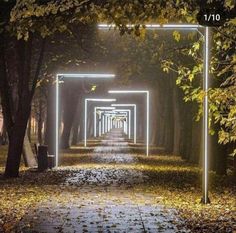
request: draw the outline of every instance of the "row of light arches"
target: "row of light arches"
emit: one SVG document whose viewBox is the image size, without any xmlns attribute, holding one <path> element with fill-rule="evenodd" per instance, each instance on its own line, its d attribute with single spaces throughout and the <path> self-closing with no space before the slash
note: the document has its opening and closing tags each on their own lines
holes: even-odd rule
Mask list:
<svg viewBox="0 0 236 233">
<path fill-rule="evenodd" d="M 196 24 L 146 24 L 144 28 L 151 30 L 157 30 L 161 29 L 168 30 L 176 30 L 174 29 L 183 30 L 195 30 L 201 35 L 204 40 L 204 55 L 203 59 L 204 63 L 203 85 L 204 94 L 205 92 L 203 103 L 203 146 L 202 150 L 203 158 L 203 193 L 202 202 L 206 204 L 209 202 L 208 193 L 208 140 L 209 136 L 208 132 L 209 128 L 208 118 L 209 112 L 208 102 L 209 74 L 209 28 Z M 55 150 L 56 156 L 56 166 L 58 166 L 59 146 L 59 119 L 58 115 L 59 109 L 59 82 L 61 77 L 82 78 L 112 78 L 116 75 L 110 74 L 57 74 L 56 87 L 56 146 Z M 128 93 L 133 94 L 137 93 L 141 93 L 146 94 L 147 104 L 147 118 L 146 122 L 147 126 L 146 143 L 146 154 L 149 155 L 149 92 L 146 90 L 113 90 L 108 93 L 117 93 L 115 94 Z M 103 24 L 98 24 L 98 29 L 102 30 L 106 30 L 115 28 L 115 25 Z M 127 25 L 128 28 L 131 28 L 135 25 Z M 85 139 L 87 139 L 86 129 L 85 131 Z M 203 29 L 203 31 L 200 30 Z M 85 144 L 86 147 L 86 141 Z"/>
</svg>

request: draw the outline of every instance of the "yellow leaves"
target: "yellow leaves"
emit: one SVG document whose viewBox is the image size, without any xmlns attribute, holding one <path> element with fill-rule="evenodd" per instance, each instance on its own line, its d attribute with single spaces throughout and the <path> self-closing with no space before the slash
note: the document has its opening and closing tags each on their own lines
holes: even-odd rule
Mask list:
<svg viewBox="0 0 236 233">
<path fill-rule="evenodd" d="M 91 88 L 91 91 L 95 91 L 97 86 L 95 85 L 94 84 Z"/>
<path fill-rule="evenodd" d="M 169 71 L 168 67 L 164 67 L 163 70 L 164 72 L 169 73 Z"/>
<path fill-rule="evenodd" d="M 224 41 L 222 48 L 224 50 L 228 50 L 231 46 L 232 42 L 233 41 L 228 40 Z"/>
<path fill-rule="evenodd" d="M 138 31 L 140 31 L 140 37 L 143 41 L 145 39 L 146 35 L 146 29 L 144 28 L 142 28 Z"/>
<path fill-rule="evenodd" d="M 176 29 L 173 33 L 174 40 L 175 39 L 178 43 L 180 40 L 181 36 L 178 30 L 177 32 Z"/>
<path fill-rule="evenodd" d="M 233 9 L 235 6 L 235 1 L 233 0 L 225 0 L 224 2 L 224 6 L 229 9 Z"/>
<path fill-rule="evenodd" d="M 200 48 L 200 43 L 199 42 L 195 42 L 193 45 L 193 49 L 195 52 L 199 50 Z"/>
<path fill-rule="evenodd" d="M 232 19 L 231 18 L 230 23 L 232 23 L 234 25 L 236 25 L 236 18 Z"/>
</svg>

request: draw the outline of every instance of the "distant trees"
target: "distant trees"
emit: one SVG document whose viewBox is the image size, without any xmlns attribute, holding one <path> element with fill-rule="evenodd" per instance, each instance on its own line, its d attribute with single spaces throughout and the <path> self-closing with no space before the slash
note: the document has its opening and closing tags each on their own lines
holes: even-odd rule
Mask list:
<svg viewBox="0 0 236 233">
<path fill-rule="evenodd" d="M 60 22 L 60 17 L 54 17 L 52 22 L 50 17 L 46 17 L 49 13 L 53 15 L 61 10 L 65 6 L 51 2 L 51 5 L 47 5 L 50 1 L 38 5 L 32 2 L 10 1 L 0 2 L 0 18 L 1 22 L 0 39 L 0 85 L 1 101 L 5 123 L 9 141 L 9 146 L 5 174 L 6 177 L 14 177 L 18 176 L 20 161 L 26 129 L 31 110 L 31 104 L 39 80 L 42 74 L 41 72 L 44 64 L 43 60 L 45 53 L 46 41 L 45 37 L 52 35 L 58 31 L 63 33 L 67 28 L 62 22 L 64 19 Z M 36 18 L 44 16 L 45 21 Z M 24 14 L 28 15 L 25 18 Z M 48 11 L 50 7 L 51 12 Z"/>
<path fill-rule="evenodd" d="M 93 37 L 97 22 L 107 22 L 116 24 L 121 35 L 130 34 L 145 38 L 145 28 L 138 23 L 151 22 L 165 23 L 178 20 L 183 22 L 196 23 L 196 15 L 199 9 L 199 1 L 175 1 L 171 0 L 158 3 L 152 0 L 144 1 L 126 1 L 114 0 L 110 1 L 90 0 L 81 1 L 69 0 L 62 3 L 54 0 L 38 1 L 1 1 L 0 9 L 0 90 L 5 126 L 8 137 L 9 145 L 5 175 L 9 177 L 16 177 L 19 173 L 19 167 L 25 133 L 31 110 L 31 104 L 37 87 L 46 85 L 46 90 L 51 90 L 54 84 L 53 74 L 59 69 L 61 70 L 74 67 L 69 64 L 79 64 L 90 56 L 90 51 L 79 56 L 78 52 L 87 50 L 86 42 Z M 159 55 L 166 53 L 164 47 L 149 47 L 148 53 L 152 53 L 152 60 L 149 60 L 145 71 L 152 72 L 142 77 L 139 68 L 141 63 L 146 62 L 139 57 L 140 64 L 132 67 L 125 67 L 129 76 L 126 81 L 130 83 L 135 82 L 134 76 L 138 76 L 143 84 L 156 87 L 158 91 L 156 104 L 161 117 L 165 119 L 167 123 L 163 125 L 158 125 L 160 121 L 156 121 L 157 127 L 161 129 L 164 134 L 153 134 L 153 142 L 165 146 L 171 151 L 178 152 L 185 157 L 191 158 L 193 150 L 189 147 L 197 149 L 195 137 L 200 138 L 190 130 L 184 131 L 184 127 L 191 123 L 197 110 L 201 117 L 201 101 L 204 93 L 194 85 L 202 71 L 201 63 L 199 59 L 200 41 L 196 41 L 190 48 L 180 49 L 180 53 L 186 57 L 190 56 L 196 65 L 189 64 L 185 66 L 178 63 L 177 57 L 162 58 L 164 71 L 176 70 L 178 75 L 176 82 L 183 90 L 185 95 L 184 100 L 189 102 L 194 100 L 195 104 L 190 104 L 192 109 L 190 115 L 181 101 L 182 95 L 167 74 L 165 81 L 161 79 L 153 80 L 153 72 L 161 72 L 155 66 Z M 217 127 L 213 127 L 219 135 L 219 143 L 231 145 L 235 143 L 235 54 L 235 19 L 218 29 L 214 29 L 213 40 L 213 48 L 212 71 L 219 79 L 219 84 L 210 90 L 211 103 L 210 107 L 212 118 Z M 193 142 L 187 145 L 180 141 L 180 133 Z M 231 10 L 234 6 L 233 1 L 229 0 L 225 2 L 225 7 Z M 48 141 L 54 129 L 47 128 L 45 137 Z M 179 33 L 175 31 L 174 38 L 181 43 L 182 38 Z M 161 109 L 168 104 L 174 106 L 169 113 L 167 109 Z M 181 113 L 173 103 L 177 97 Z M 173 95 L 167 95 L 165 88 L 173 90 Z M 127 23 L 137 24 L 131 29 L 126 27 Z M 42 106 L 39 95 L 38 105 L 39 113 Z M 41 127 L 42 115 L 38 115 L 39 127 Z M 178 124 L 173 123 L 173 116 L 181 123 Z M 52 126 L 48 118 L 45 123 L 48 127 Z M 42 136 L 39 129 L 38 139 L 42 142 Z M 69 45 L 73 47 L 73 51 L 68 49 Z M 45 91 L 47 99 L 50 92 Z M 174 141 L 170 134 L 175 134 Z M 48 107 L 44 116 L 48 115 Z M 45 83 L 40 82 L 43 78 Z M 79 128 L 75 125 L 74 129 Z"/>
</svg>

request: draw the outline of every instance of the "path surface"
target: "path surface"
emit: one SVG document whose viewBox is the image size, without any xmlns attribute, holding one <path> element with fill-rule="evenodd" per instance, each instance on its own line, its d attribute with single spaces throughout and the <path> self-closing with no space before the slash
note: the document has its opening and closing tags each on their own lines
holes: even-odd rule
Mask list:
<svg viewBox="0 0 236 233">
<path fill-rule="evenodd" d="M 36 209 L 30 210 L 20 223 L 18 229 L 22 232 L 63 232 L 67 233 L 74 232 L 162 232 L 168 233 L 181 232 L 188 232 L 177 228 L 176 223 L 180 221 L 174 209 L 167 209 L 163 206 L 155 204 L 156 197 L 150 194 L 134 191 L 133 185 L 141 182 L 145 182 L 146 177 L 140 171 L 132 169 L 119 169 L 118 166 L 109 167 L 108 164 L 135 164 L 136 160 L 129 151 L 128 145 L 120 131 L 116 130 L 106 135 L 99 146 L 95 149 L 92 155 L 94 163 L 105 164 L 101 167 L 92 169 L 83 169 L 73 170 L 73 174 L 61 187 L 62 196 L 66 197 L 64 201 L 58 202 L 52 198 L 51 200 L 42 204 Z"/>
</svg>

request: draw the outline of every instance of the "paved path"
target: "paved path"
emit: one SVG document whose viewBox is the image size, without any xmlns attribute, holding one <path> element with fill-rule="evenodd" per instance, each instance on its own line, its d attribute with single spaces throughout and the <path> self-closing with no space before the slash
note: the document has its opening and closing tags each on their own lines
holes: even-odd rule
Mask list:
<svg viewBox="0 0 236 233">
<path fill-rule="evenodd" d="M 65 184 L 62 185 L 62 196 L 65 195 L 65 202 L 57 202 L 53 199 L 40 205 L 37 209 L 31 210 L 22 220 L 19 225 L 19 231 L 24 232 L 61 232 L 65 233 L 76 232 L 151 232 L 166 232 L 164 233 L 187 232 L 183 230 L 178 230 L 175 223 L 179 221 L 175 210 L 166 208 L 155 203 L 156 197 L 146 193 L 134 192 L 132 185 L 141 182 L 145 182 L 145 177 L 141 171 L 124 169 L 122 170 L 114 168 L 108 169 L 105 164 L 136 163 L 135 159 L 129 152 L 128 145 L 120 131 L 114 131 L 106 136 L 102 141 L 101 145 L 95 149 L 92 155 L 94 162 L 104 163 L 104 166 L 93 170 L 89 169 L 74 171 L 74 175 L 66 180 Z M 73 191 L 67 190 L 68 186 L 74 188 Z"/>
</svg>

